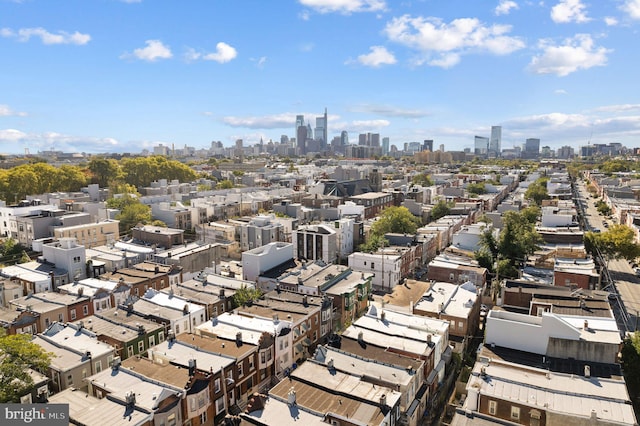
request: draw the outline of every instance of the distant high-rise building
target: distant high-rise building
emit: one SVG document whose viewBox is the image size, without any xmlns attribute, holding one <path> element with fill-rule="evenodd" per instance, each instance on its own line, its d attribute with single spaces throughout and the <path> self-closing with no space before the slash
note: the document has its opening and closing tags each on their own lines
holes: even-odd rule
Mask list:
<svg viewBox="0 0 640 426">
<path fill-rule="evenodd" d="M 241 139 L 237 139 L 235 143 L 235 151 L 234 155 L 235 155 L 241 164 L 243 162 L 244 152 L 243 144 L 243 140 Z"/>
<path fill-rule="evenodd" d="M 574 157 L 575 153 L 574 149 L 570 146 L 563 146 L 557 150 L 557 157 L 560 159 L 570 159 Z"/>
<path fill-rule="evenodd" d="M 502 130 L 501 126 L 491 126 L 491 136 L 489 141 L 488 152 L 495 155 L 495 156 L 499 156 L 501 152 L 501 130 Z"/>
<path fill-rule="evenodd" d="M 370 137 L 370 146 L 375 147 L 379 147 L 381 146 L 380 141 L 380 134 L 376 133 L 371 133 L 369 137 Z"/>
<path fill-rule="evenodd" d="M 485 156 L 488 154 L 489 142 L 489 138 L 480 136 L 475 136 L 474 139 L 474 154 L 477 155 L 481 156 Z"/>
<path fill-rule="evenodd" d="M 522 155 L 525 158 L 538 158 L 540 153 L 540 138 L 528 138 L 525 142 L 525 146 Z"/>
<path fill-rule="evenodd" d="M 297 132 L 296 139 L 298 155 L 302 155 L 306 154 L 306 142 L 308 133 L 308 129 L 306 125 L 302 125 L 297 128 Z"/>
<path fill-rule="evenodd" d="M 424 140 L 422 150 L 425 151 L 429 151 L 433 152 L 433 140 Z"/>
<path fill-rule="evenodd" d="M 316 117 L 316 126 L 314 130 L 314 139 L 319 140 L 317 141 L 322 141 L 321 146 L 325 148 L 328 142 L 327 121 L 327 110 L 325 107 L 324 115 L 320 117 Z"/>
<path fill-rule="evenodd" d="M 389 153 L 389 147 L 390 141 L 389 137 L 383 137 L 382 140 L 382 151 L 383 155 L 388 155 Z"/>
<path fill-rule="evenodd" d="M 346 130 L 342 130 L 340 138 L 342 147 L 343 146 L 345 146 L 349 144 L 349 140 L 348 133 Z"/>
<path fill-rule="evenodd" d="M 297 115 L 296 118 L 296 120 L 295 131 L 297 135 L 298 129 L 299 127 L 304 125 L 304 115 Z"/>
<path fill-rule="evenodd" d="M 445 146 L 444 144 L 440 144 L 439 149 L 440 152 L 444 152 L 445 150 Z"/>
</svg>

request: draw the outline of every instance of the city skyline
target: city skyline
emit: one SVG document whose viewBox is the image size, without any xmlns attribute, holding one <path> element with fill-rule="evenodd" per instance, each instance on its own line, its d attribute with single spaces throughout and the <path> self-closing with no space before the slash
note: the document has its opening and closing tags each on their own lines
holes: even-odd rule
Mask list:
<svg viewBox="0 0 640 426">
<path fill-rule="evenodd" d="M 218 140 L 230 147 L 240 138 L 248 145 L 270 140 L 279 141 L 281 134 L 293 138 L 297 114 L 314 127 L 327 108 L 327 143 L 346 130 L 352 144 L 360 133 L 376 133 L 401 149 L 405 142 L 431 140 L 449 150 L 474 149 L 474 136 L 491 137 L 491 126 L 502 126 L 501 149 L 522 146 L 528 138 L 540 139 L 540 146 L 558 147 L 617 142 L 633 148 L 640 128 L 640 105 L 634 71 L 639 60 L 632 42 L 640 24 L 640 0 L 555 0 L 544 2 L 501 0 L 481 2 L 431 0 L 398 2 L 379 0 L 289 0 L 275 3 L 258 1 L 167 3 L 138 0 L 68 1 L 60 4 L 38 0 L 0 0 L 0 42 L 6 66 L 0 84 L 0 153 L 17 154 L 55 149 L 67 152 L 138 152 L 159 145 L 205 147 Z"/>
</svg>

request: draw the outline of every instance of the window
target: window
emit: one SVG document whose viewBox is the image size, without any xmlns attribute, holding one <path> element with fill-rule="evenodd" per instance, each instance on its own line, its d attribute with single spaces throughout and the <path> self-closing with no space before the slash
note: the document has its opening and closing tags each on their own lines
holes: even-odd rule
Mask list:
<svg viewBox="0 0 640 426">
<path fill-rule="evenodd" d="M 489 403 L 489 414 L 492 415 L 496 415 L 497 409 L 497 402 L 493 400 L 490 400 Z"/>
<path fill-rule="evenodd" d="M 264 364 L 266 361 L 266 354 L 264 351 L 260 353 L 260 360 L 261 364 Z"/>
<path fill-rule="evenodd" d="M 67 377 L 67 386 L 69 387 L 73 386 L 73 375 L 71 374 L 70 373 Z"/>
<path fill-rule="evenodd" d="M 50 321 L 48 317 L 47 319 L 46 317 L 45 322 L 46 327 L 48 327 L 50 325 Z"/>
<path fill-rule="evenodd" d="M 375 265 L 375 263 L 373 262 L 371 262 L 371 269 L 374 269 Z"/>
<path fill-rule="evenodd" d="M 177 334 L 175 335 L 180 334 L 180 328 L 179 324 L 176 323 L 175 330 L 175 334 Z"/>
<path fill-rule="evenodd" d="M 155 336 L 149 336 L 149 347 L 151 347 L 155 346 Z"/>
<path fill-rule="evenodd" d="M 238 376 L 239 378 L 243 376 L 243 365 L 242 363 L 238 363 L 237 366 Z"/>
<path fill-rule="evenodd" d="M 452 281 L 453 281 L 455 276 L 454 273 L 450 273 L 449 276 L 449 280 Z"/>
<path fill-rule="evenodd" d="M 102 366 L 101 361 L 97 361 L 95 364 L 95 369 L 96 373 L 98 373 L 102 371 Z"/>
<path fill-rule="evenodd" d="M 83 308 L 83 315 L 86 315 L 84 316 L 88 315 L 88 305 L 84 305 Z"/>
<path fill-rule="evenodd" d="M 168 416 L 167 421 L 167 426 L 175 426 L 176 424 L 176 415 L 177 414 L 173 413 L 172 414 Z"/>
<path fill-rule="evenodd" d="M 144 341 L 139 341 L 138 344 L 138 353 L 140 354 L 144 352 Z"/>
<path fill-rule="evenodd" d="M 128 357 L 132 357 L 134 354 L 134 349 L 133 345 L 129 345 L 127 348 Z"/>
<path fill-rule="evenodd" d="M 459 321 L 458 324 L 458 330 L 463 330 L 464 327 L 464 323 L 461 321 Z"/>
<path fill-rule="evenodd" d="M 516 406 L 511 406 L 511 419 L 514 420 L 519 420 L 520 418 L 520 408 Z"/>
<path fill-rule="evenodd" d="M 215 381 L 214 386 L 214 392 L 216 392 L 216 393 L 220 391 L 221 382 L 219 378 L 218 377 Z"/>
<path fill-rule="evenodd" d="M 254 365 L 254 360 L 253 356 L 248 357 L 249 369 L 251 371 L 255 368 Z"/>
<path fill-rule="evenodd" d="M 61 313 L 59 313 L 58 317 L 58 321 L 61 322 L 63 322 L 63 314 Z"/>
<path fill-rule="evenodd" d="M 72 321 L 76 319 L 76 310 L 74 309 L 72 309 L 70 314 L 71 318 Z"/>
<path fill-rule="evenodd" d="M 158 334 L 159 342 L 160 343 L 164 342 L 165 338 L 164 337 L 164 331 L 160 330 Z"/>
<path fill-rule="evenodd" d="M 200 416 L 200 424 L 206 424 L 207 420 L 207 413 L 205 410 Z"/>
<path fill-rule="evenodd" d="M 225 396 L 218 398 L 215 403 L 216 407 L 216 414 L 218 414 L 224 411 L 224 400 Z"/>
</svg>

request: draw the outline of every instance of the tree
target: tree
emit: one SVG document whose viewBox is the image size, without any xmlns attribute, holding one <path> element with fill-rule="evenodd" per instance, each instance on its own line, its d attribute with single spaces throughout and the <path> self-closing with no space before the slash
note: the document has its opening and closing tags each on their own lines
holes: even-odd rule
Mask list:
<svg viewBox="0 0 640 426">
<path fill-rule="evenodd" d="M 48 368 L 53 354 L 45 351 L 38 345 L 30 341 L 33 336 L 26 334 L 18 334 L 16 335 L 0 336 L 0 403 L 15 403 L 19 402 L 20 396 L 27 392 L 34 384 L 34 382 L 29 373 L 30 369 L 44 371 Z"/>
<path fill-rule="evenodd" d="M 119 226 L 120 232 L 125 233 L 129 232 L 130 229 L 140 223 L 145 224 L 150 222 L 152 217 L 151 214 L 151 208 L 144 204 L 139 202 L 126 205 L 116 217 L 116 219 L 120 221 Z"/>
<path fill-rule="evenodd" d="M 434 221 L 439 219 L 449 214 L 451 210 L 450 209 L 449 205 L 443 200 L 439 200 L 433 207 L 431 211 L 431 217 Z"/>
<path fill-rule="evenodd" d="M 434 184 L 433 181 L 427 173 L 426 172 L 417 175 L 413 177 L 412 182 L 414 184 L 424 186 L 431 186 Z"/>
<path fill-rule="evenodd" d="M 387 207 L 382 213 L 377 220 L 371 227 L 372 234 L 381 236 L 387 233 L 414 234 L 420 225 L 420 221 L 405 207 Z"/>
<path fill-rule="evenodd" d="M 467 191 L 471 194 L 477 194 L 477 195 L 481 194 L 485 194 L 487 191 L 485 185 L 485 183 L 481 182 L 477 183 L 471 183 L 467 185 Z"/>
<path fill-rule="evenodd" d="M 387 240 L 381 235 L 370 235 L 366 242 L 359 245 L 357 250 L 360 252 L 368 252 L 366 253 L 376 252 L 379 248 L 389 244 Z"/>
<path fill-rule="evenodd" d="M 31 261 L 31 259 L 25 250 L 23 250 L 19 261 L 18 263 L 26 263 Z"/>
<path fill-rule="evenodd" d="M 607 205 L 607 203 L 602 200 L 599 200 L 596 204 L 596 208 L 598 212 L 602 215 L 607 216 L 612 213 L 611 212 L 611 208 Z"/>
<path fill-rule="evenodd" d="M 119 178 L 122 171 L 117 161 L 113 159 L 109 159 L 101 157 L 94 157 L 89 163 L 88 168 L 92 175 L 92 181 L 100 186 L 104 188 L 109 186 L 110 182 Z"/>
<path fill-rule="evenodd" d="M 633 260 L 640 257 L 640 245 L 634 242 L 634 233 L 628 226 L 620 224 L 614 224 L 605 232 L 600 233 L 588 232 L 584 235 L 585 244 L 585 248 L 592 253 L 598 250 L 605 256 L 612 259 L 620 259 Z"/>
<path fill-rule="evenodd" d="M 542 181 L 546 178 L 541 178 L 530 184 L 525 194 L 525 198 L 534 201 L 537 206 L 541 206 L 542 200 L 548 199 L 549 195 L 546 186 L 546 180 Z"/>
<path fill-rule="evenodd" d="M 474 256 L 480 267 L 486 268 L 491 274 L 494 269 L 494 258 L 491 252 L 484 248 L 482 248 L 474 252 Z"/>
<path fill-rule="evenodd" d="M 621 352 L 624 375 L 625 381 L 627 385 L 631 401 L 635 401 L 634 408 L 638 413 L 638 396 L 640 396 L 640 332 L 637 331 L 625 338 Z"/>
<path fill-rule="evenodd" d="M 218 189 L 230 189 L 234 187 L 234 185 L 232 181 L 226 179 L 218 182 L 215 188 Z"/>
<path fill-rule="evenodd" d="M 245 306 L 260 298 L 262 294 L 261 290 L 253 287 L 249 287 L 245 285 L 242 285 L 241 288 L 236 291 L 233 297 L 234 307 Z"/>
</svg>

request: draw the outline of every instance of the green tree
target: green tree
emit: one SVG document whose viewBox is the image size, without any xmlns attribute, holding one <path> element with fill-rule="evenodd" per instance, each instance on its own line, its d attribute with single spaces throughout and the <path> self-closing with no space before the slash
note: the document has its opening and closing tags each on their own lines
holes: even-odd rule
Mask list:
<svg viewBox="0 0 640 426">
<path fill-rule="evenodd" d="M 477 183 L 472 183 L 468 184 L 466 188 L 469 193 L 472 194 L 478 194 L 476 195 L 485 194 L 487 191 L 485 185 L 485 183 L 481 182 Z"/>
<path fill-rule="evenodd" d="M 58 171 L 58 181 L 59 189 L 63 191 L 67 191 L 71 192 L 78 191 L 88 183 L 87 177 L 82 169 L 76 166 L 62 165 Z"/>
<path fill-rule="evenodd" d="M 447 215 L 449 215 L 451 210 L 448 204 L 443 200 L 439 200 L 433 207 L 431 211 L 431 217 L 434 221 L 439 219 Z"/>
<path fill-rule="evenodd" d="M 431 186 L 434 184 L 433 181 L 429 175 L 425 172 L 417 175 L 413 177 L 412 182 L 414 184 L 424 186 Z"/>
<path fill-rule="evenodd" d="M 130 229 L 139 223 L 146 224 L 151 221 L 151 208 L 144 204 L 139 202 L 126 205 L 116 217 L 116 219 L 120 221 L 119 226 L 120 232 L 125 233 L 129 232 Z"/>
<path fill-rule="evenodd" d="M 23 250 L 19 261 L 18 263 L 26 263 L 31 261 L 31 259 L 25 250 Z"/>
<path fill-rule="evenodd" d="M 634 240 L 634 233 L 628 226 L 620 224 L 614 224 L 605 232 L 600 233 L 588 232 L 584 234 L 585 248 L 593 254 L 597 249 L 605 256 L 612 259 L 620 259 L 633 260 L 640 257 L 640 246 Z"/>
<path fill-rule="evenodd" d="M 537 206 L 541 206 L 542 200 L 549 199 L 549 195 L 546 187 L 546 183 L 541 182 L 540 179 L 530 185 L 525 193 L 525 198 L 534 201 Z"/>
<path fill-rule="evenodd" d="M 234 187 L 234 185 L 232 181 L 227 179 L 225 179 L 218 182 L 217 183 L 215 187 L 217 189 L 230 189 Z"/>
<path fill-rule="evenodd" d="M 611 212 L 611 208 L 607 205 L 607 203 L 602 200 L 599 200 L 596 204 L 596 208 L 599 213 L 605 216 L 607 216 L 612 213 Z"/>
<path fill-rule="evenodd" d="M 640 332 L 636 331 L 634 333 L 625 338 L 621 352 L 624 375 L 625 380 L 629 392 L 630 400 L 634 402 L 634 408 L 637 413 L 640 408 L 638 401 L 638 397 L 640 397 Z"/>
<path fill-rule="evenodd" d="M 494 258 L 491 252 L 484 248 L 482 248 L 474 252 L 474 256 L 480 267 L 486 268 L 491 274 L 494 269 Z"/>
<path fill-rule="evenodd" d="M 388 241 L 381 235 L 375 235 L 373 234 L 368 237 L 366 241 L 358 246 L 357 250 L 361 252 L 371 253 L 372 252 L 376 252 L 379 248 L 384 246 L 388 246 Z"/>
<path fill-rule="evenodd" d="M 245 286 L 247 285 L 242 285 L 241 288 L 236 291 L 233 297 L 234 306 L 236 307 L 249 305 L 253 302 L 259 299 L 262 295 L 261 289 Z"/>
<path fill-rule="evenodd" d="M 372 234 L 379 235 L 383 235 L 387 233 L 414 234 L 420 225 L 420 221 L 405 207 L 387 207 L 382 213 L 376 221 L 371 227 Z"/>
<path fill-rule="evenodd" d="M 30 341 L 33 336 L 26 334 L 19 334 L 15 335 L 6 335 L 0 336 L 0 403 L 18 403 L 21 395 L 28 391 L 35 384 L 29 373 L 29 369 L 44 371 L 48 368 L 53 354 L 45 351 L 38 345 Z"/>
<path fill-rule="evenodd" d="M 523 264 L 529 254 L 533 254 L 542 240 L 541 236 L 535 231 L 535 221 L 530 220 L 533 215 L 531 211 L 523 212 L 508 211 L 503 214 L 503 225 L 496 246 L 497 251 L 498 265 L 497 271 L 500 276 L 514 278 L 518 277 L 519 266 Z M 486 247 L 491 250 L 489 245 Z"/>
<path fill-rule="evenodd" d="M 121 168 L 116 160 L 100 157 L 93 157 L 89 163 L 88 168 L 92 175 L 92 182 L 97 184 L 101 187 L 105 188 L 109 186 L 110 182 L 119 178 L 122 172 Z"/>
</svg>

